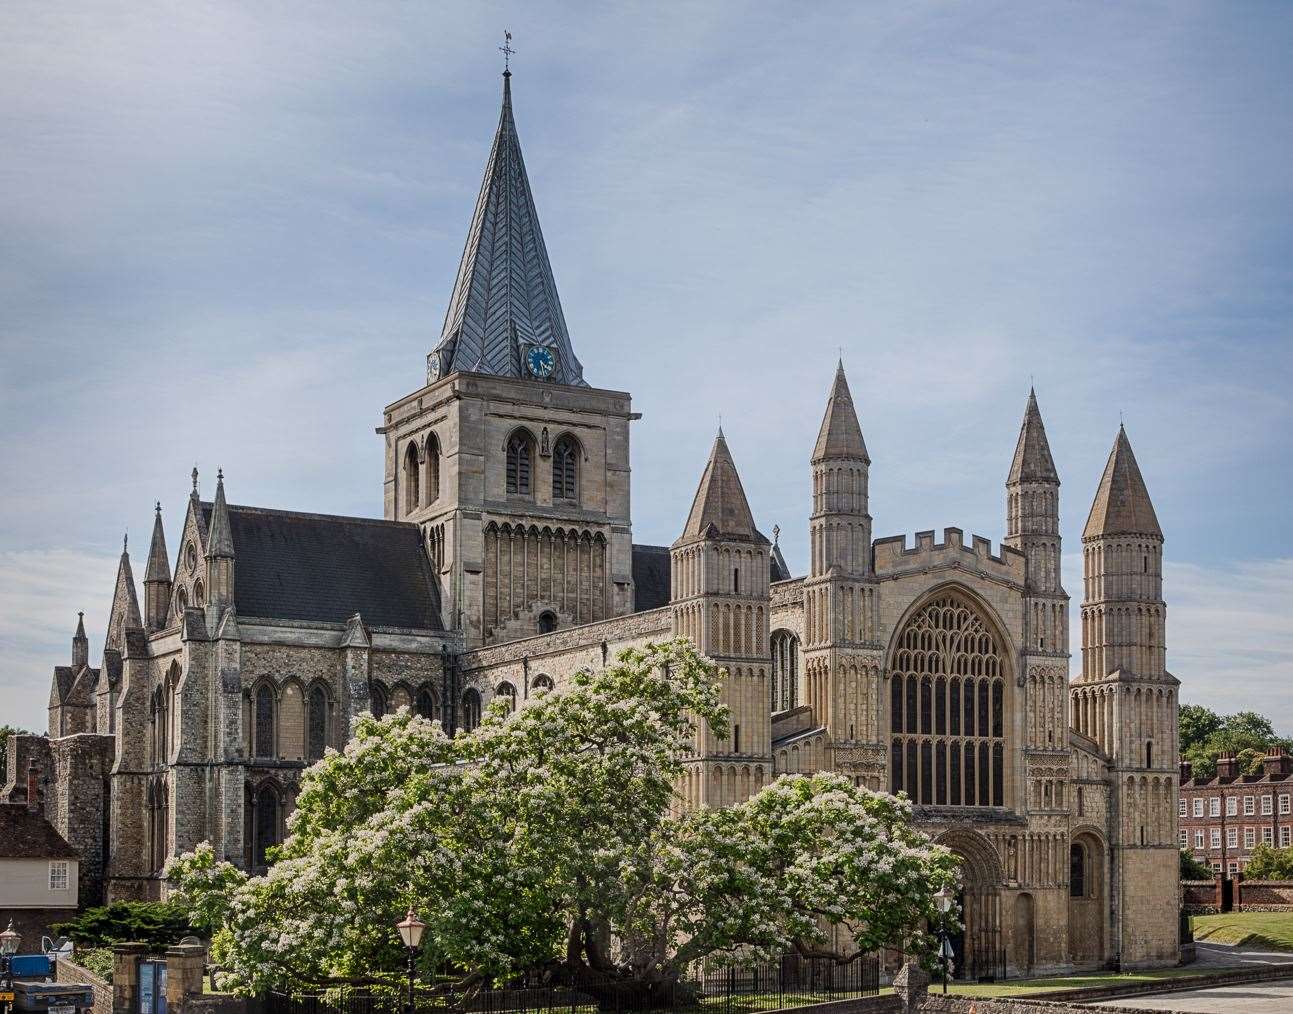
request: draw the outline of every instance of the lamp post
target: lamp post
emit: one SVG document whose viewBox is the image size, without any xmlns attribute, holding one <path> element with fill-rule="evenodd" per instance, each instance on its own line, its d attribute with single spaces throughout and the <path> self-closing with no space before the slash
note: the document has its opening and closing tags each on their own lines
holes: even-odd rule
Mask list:
<svg viewBox="0 0 1293 1014">
<path fill-rule="evenodd" d="M 934 896 L 940 916 L 939 924 L 940 956 L 942 966 L 943 994 L 947 994 L 948 978 L 948 953 L 951 949 L 946 930 L 946 919 L 953 901 L 953 896 L 944 885 Z"/>
<path fill-rule="evenodd" d="M 11 970 L 11 958 L 17 951 L 21 941 L 21 935 L 14 930 L 11 918 L 7 929 L 0 933 L 0 989 L 5 993 L 4 1007 L 5 1011 L 11 1011 L 14 1005 L 12 999 L 13 984 Z"/>
<path fill-rule="evenodd" d="M 419 920 L 411 905 L 404 919 L 395 925 L 407 950 L 408 966 L 408 995 L 407 1014 L 414 1014 L 415 1006 L 414 990 L 415 986 L 415 958 L 426 924 Z"/>
</svg>

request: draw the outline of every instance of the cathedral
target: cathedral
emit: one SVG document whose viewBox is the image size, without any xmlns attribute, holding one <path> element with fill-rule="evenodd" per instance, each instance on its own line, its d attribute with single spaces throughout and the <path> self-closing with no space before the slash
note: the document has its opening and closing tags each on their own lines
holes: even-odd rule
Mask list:
<svg viewBox="0 0 1293 1014">
<path fill-rule="evenodd" d="M 1002 976 L 1177 963 L 1177 683 L 1166 669 L 1161 531 L 1126 432 L 1119 428 L 1083 532 L 1082 663 L 1070 673 L 1069 597 L 1061 582 L 1060 483 L 1036 397 L 1030 393 L 1005 484 L 1005 535 L 997 545 L 954 527 L 874 539 L 869 504 L 871 459 L 843 365 L 823 381 L 825 409 L 816 445 L 803 451 L 812 494 L 808 572 L 796 577 L 753 517 L 733 453 L 720 429 L 670 547 L 633 543 L 630 486 L 631 395 L 594 386 L 585 376 L 563 317 L 514 123 L 510 74 L 504 74 L 502 109 L 443 326 L 418 387 L 384 407 L 377 422 L 385 457 L 384 518 L 341 517 L 236 504 L 236 475 L 217 475 L 209 500 L 193 471 L 177 547 L 168 548 L 158 504 L 140 592 L 124 545 L 97 667 L 81 620 L 69 663 L 52 670 L 48 737 L 11 736 L 6 800 L 25 801 L 31 773 L 49 819 L 81 854 L 83 901 L 164 897 L 164 862 L 204 841 L 241 868 L 263 869 L 267 848 L 282 839 L 304 768 L 346 741 L 356 716 L 408 707 L 453 731 L 473 729 L 491 698 L 519 707 L 630 646 L 681 634 L 722 666 L 732 725 L 727 738 L 703 731 L 679 787 L 679 807 L 738 804 L 784 772 L 838 771 L 864 787 L 908 794 L 919 826 L 962 859 L 964 930 L 953 940 L 959 974 Z"/>
</svg>

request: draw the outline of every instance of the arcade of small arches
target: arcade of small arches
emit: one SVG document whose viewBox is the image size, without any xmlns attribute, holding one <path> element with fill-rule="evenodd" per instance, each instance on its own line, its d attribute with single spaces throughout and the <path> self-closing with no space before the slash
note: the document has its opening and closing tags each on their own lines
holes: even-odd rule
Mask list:
<svg viewBox="0 0 1293 1014">
<path fill-rule="evenodd" d="M 605 619 L 608 614 L 607 545 L 603 533 L 571 528 L 490 522 L 485 528 L 483 582 L 485 636 L 490 637 L 501 626 L 538 610 L 540 615 L 533 621 L 543 633 L 544 614 L 554 630 L 558 614 L 574 625 Z"/>
<path fill-rule="evenodd" d="M 1153 768 L 1156 755 L 1160 760 L 1172 756 L 1174 723 L 1177 708 L 1176 691 L 1171 687 L 1147 687 L 1095 683 L 1088 685 L 1075 685 L 1071 690 L 1071 722 L 1077 731 L 1095 741 L 1108 753 L 1112 753 L 1115 740 L 1120 740 L 1141 766 Z"/>
<path fill-rule="evenodd" d="M 337 747 L 344 730 L 337 730 L 336 703 L 332 688 L 321 678 L 305 683 L 293 677 L 280 682 L 264 678 L 244 692 L 243 723 L 247 756 L 256 760 L 275 759 L 315 761 L 322 758 L 328 746 Z"/>
<path fill-rule="evenodd" d="M 671 555 L 671 596 L 676 601 L 696 597 L 706 592 L 727 595 L 760 597 L 767 593 L 770 577 L 767 550 L 754 547 L 747 548 L 726 544 L 716 544 L 706 541 L 673 551 Z"/>
<path fill-rule="evenodd" d="M 709 765 L 698 763 L 687 764 L 682 775 L 679 791 L 685 806 L 692 809 L 705 805 L 715 808 L 729 807 L 744 801 L 760 791 L 767 782 L 768 774 L 762 764 L 725 764 Z M 709 782 L 708 792 L 702 795 L 702 785 L 707 777 Z"/>
<path fill-rule="evenodd" d="M 433 504 L 439 499 L 441 488 L 441 452 L 439 438 L 434 432 L 429 432 L 422 438 L 414 438 L 408 441 L 403 452 L 403 464 L 400 475 L 402 489 L 397 492 L 397 497 L 402 497 L 403 510 L 406 515 Z"/>
</svg>

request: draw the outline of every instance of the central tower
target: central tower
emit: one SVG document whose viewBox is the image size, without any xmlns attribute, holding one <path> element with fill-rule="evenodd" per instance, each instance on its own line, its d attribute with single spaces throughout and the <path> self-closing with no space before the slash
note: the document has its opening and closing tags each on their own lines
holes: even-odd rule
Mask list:
<svg viewBox="0 0 1293 1014">
<path fill-rule="evenodd" d="M 628 393 L 590 388 L 571 345 L 521 153 L 507 71 L 504 75 L 502 110 L 439 341 L 427 357 L 427 385 L 386 407 L 380 432 L 385 438 L 384 517 L 419 524 L 438 580 L 443 620 L 449 629 L 462 629 L 467 647 L 496 643 L 633 611 L 629 483 L 629 422 L 635 418 Z"/>
</svg>

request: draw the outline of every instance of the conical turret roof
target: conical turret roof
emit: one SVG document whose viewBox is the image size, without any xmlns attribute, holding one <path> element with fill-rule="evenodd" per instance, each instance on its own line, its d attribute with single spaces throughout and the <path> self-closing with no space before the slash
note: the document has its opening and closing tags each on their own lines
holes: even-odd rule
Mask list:
<svg viewBox="0 0 1293 1014">
<path fill-rule="evenodd" d="M 1023 482 L 1051 482 L 1059 485 L 1059 480 L 1034 392 L 1031 388 L 1008 479 L 1008 484 Z"/>
<path fill-rule="evenodd" d="M 160 502 L 155 508 L 155 519 L 150 546 L 145 578 L 145 583 L 156 582 L 170 582 L 171 578 L 163 526 L 160 514 Z"/>
<path fill-rule="evenodd" d="M 1083 533 L 1084 539 L 1103 536 L 1132 534 L 1162 537 L 1162 532 L 1146 487 L 1124 428 L 1121 425 L 1110 454 Z"/>
<path fill-rule="evenodd" d="M 217 481 L 217 488 L 212 509 L 206 554 L 208 558 L 219 557 L 234 558 L 234 549 L 223 482 L 222 471 L 219 471 Z"/>
<path fill-rule="evenodd" d="M 757 530 L 739 476 L 720 426 L 679 543 L 701 538 L 720 538 L 741 541 L 754 541 L 768 544 L 768 540 Z"/>
<path fill-rule="evenodd" d="M 813 462 L 829 459 L 859 459 L 869 465 L 870 461 L 853 403 L 843 366 L 840 359 L 812 457 Z"/>
<path fill-rule="evenodd" d="M 511 104 L 510 73 L 505 73 L 501 114 L 440 339 L 429 359 L 429 380 L 461 370 L 511 377 L 531 376 L 524 365 L 525 353 L 532 344 L 550 348 L 557 362 L 550 378 L 560 383 L 587 386 L 568 335 L 522 156 Z"/>
<path fill-rule="evenodd" d="M 88 641 L 83 620 L 84 612 L 78 612 L 78 622 L 74 636 L 74 641 Z"/>
</svg>

